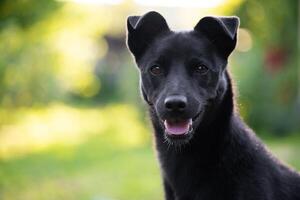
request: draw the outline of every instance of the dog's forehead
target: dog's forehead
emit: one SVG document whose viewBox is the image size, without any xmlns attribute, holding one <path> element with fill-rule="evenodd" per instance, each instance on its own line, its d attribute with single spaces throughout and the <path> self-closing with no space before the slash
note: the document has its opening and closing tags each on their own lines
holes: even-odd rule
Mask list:
<svg viewBox="0 0 300 200">
<path fill-rule="evenodd" d="M 199 34 L 195 34 L 195 33 L 191 31 L 189 32 L 172 32 L 172 33 L 160 38 L 156 40 L 152 47 L 153 52 L 154 54 L 163 55 L 168 56 L 166 55 L 179 56 L 187 56 L 190 54 L 192 54 L 196 56 L 207 55 L 211 53 L 212 53 L 213 47 L 212 43 L 205 37 Z"/>
</svg>

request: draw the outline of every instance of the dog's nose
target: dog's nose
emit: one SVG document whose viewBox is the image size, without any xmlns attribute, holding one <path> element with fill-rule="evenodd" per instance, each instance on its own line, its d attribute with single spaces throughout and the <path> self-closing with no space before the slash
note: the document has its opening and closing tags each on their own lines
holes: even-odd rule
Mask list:
<svg viewBox="0 0 300 200">
<path fill-rule="evenodd" d="M 185 96 L 179 95 L 171 95 L 173 96 L 169 96 L 165 99 L 164 104 L 165 104 L 165 108 L 169 111 L 184 111 L 187 105 L 187 98 Z"/>
</svg>

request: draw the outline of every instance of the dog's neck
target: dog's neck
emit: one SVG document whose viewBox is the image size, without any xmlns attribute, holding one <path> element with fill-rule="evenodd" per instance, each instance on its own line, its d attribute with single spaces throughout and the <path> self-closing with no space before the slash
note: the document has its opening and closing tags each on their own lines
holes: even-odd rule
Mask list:
<svg viewBox="0 0 300 200">
<path fill-rule="evenodd" d="M 229 139 L 231 137 L 227 130 L 231 123 L 234 113 L 234 98 L 231 80 L 229 75 L 227 71 L 225 72 L 226 86 L 222 93 L 218 94 L 218 95 L 213 104 L 211 112 L 213 113 L 214 118 L 210 118 L 207 122 L 199 126 L 195 129 L 195 133 L 192 139 L 186 144 L 179 147 L 167 143 L 164 137 L 164 131 L 159 122 L 159 119 L 153 107 L 149 106 L 150 115 L 154 127 L 155 135 L 155 140 L 157 145 L 158 151 L 167 152 L 173 151 L 179 153 L 184 153 L 184 151 L 193 151 L 198 153 L 196 154 L 204 154 L 201 156 L 206 156 L 214 154 L 219 155 L 223 148 L 225 144 Z M 215 156 L 212 157 L 216 158 Z M 218 124 L 218 126 L 215 125 Z"/>
</svg>

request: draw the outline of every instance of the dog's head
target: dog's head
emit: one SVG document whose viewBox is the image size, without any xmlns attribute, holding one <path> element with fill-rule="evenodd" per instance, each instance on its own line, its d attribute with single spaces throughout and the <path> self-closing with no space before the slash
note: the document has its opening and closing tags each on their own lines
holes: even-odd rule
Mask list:
<svg viewBox="0 0 300 200">
<path fill-rule="evenodd" d="M 172 143 L 180 143 L 189 141 L 194 133 L 195 128 L 202 124 L 209 115 L 210 110 L 214 102 L 221 98 L 226 89 L 225 69 L 227 64 L 228 57 L 235 47 L 237 38 L 237 31 L 240 20 L 236 17 L 205 17 L 201 19 L 192 31 L 184 32 L 175 32 L 171 31 L 163 17 L 158 12 L 149 12 L 142 16 L 129 16 L 127 22 L 128 35 L 127 44 L 135 59 L 140 72 L 142 93 L 144 98 L 153 109 L 159 119 L 160 126 L 165 130 L 165 137 Z"/>
</svg>

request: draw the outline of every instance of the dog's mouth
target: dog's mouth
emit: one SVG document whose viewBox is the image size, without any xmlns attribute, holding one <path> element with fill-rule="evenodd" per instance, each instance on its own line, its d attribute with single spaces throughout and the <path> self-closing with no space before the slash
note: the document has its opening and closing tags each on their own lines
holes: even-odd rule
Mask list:
<svg viewBox="0 0 300 200">
<path fill-rule="evenodd" d="M 167 134 L 171 136 L 182 136 L 187 134 L 192 131 L 193 127 L 192 129 L 193 120 L 190 118 L 191 119 L 181 120 L 164 120 L 165 131 L 166 133 Z"/>
<path fill-rule="evenodd" d="M 202 112 L 199 112 L 197 115 L 192 118 L 186 119 L 165 119 L 163 122 L 166 136 L 171 139 L 184 139 L 191 136 L 193 132 L 193 123 L 198 119 Z"/>
</svg>

